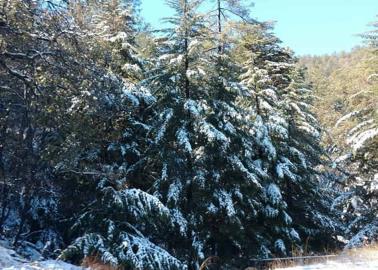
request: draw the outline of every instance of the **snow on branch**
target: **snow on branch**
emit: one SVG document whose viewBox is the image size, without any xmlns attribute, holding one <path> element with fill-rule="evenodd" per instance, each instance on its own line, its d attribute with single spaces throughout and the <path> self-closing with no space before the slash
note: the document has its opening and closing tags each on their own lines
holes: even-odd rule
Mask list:
<svg viewBox="0 0 378 270">
<path fill-rule="evenodd" d="M 358 115 L 363 111 L 360 110 L 358 111 L 354 111 L 343 116 L 337 121 L 334 127 L 336 128 L 342 123 Z"/>
<path fill-rule="evenodd" d="M 377 137 L 378 135 L 378 128 L 374 128 L 363 132 L 354 137 L 353 138 L 353 139 L 346 141 L 351 144 L 354 151 L 356 151 L 362 148 L 366 145 L 366 142 L 371 140 Z"/>
</svg>

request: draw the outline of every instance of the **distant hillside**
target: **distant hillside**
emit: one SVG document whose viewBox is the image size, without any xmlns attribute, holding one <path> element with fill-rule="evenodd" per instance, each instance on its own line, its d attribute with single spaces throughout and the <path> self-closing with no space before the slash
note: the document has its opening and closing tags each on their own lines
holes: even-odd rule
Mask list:
<svg viewBox="0 0 378 270">
<path fill-rule="evenodd" d="M 331 56 L 305 57 L 301 58 L 301 64 L 307 67 L 308 79 L 312 82 L 317 99 L 313 107 L 327 136 L 323 136 L 323 143 L 333 160 L 332 166 L 343 173 L 336 173 L 339 177 L 338 183 L 342 183 L 345 192 L 335 199 L 333 207 L 338 207 L 342 212 L 349 211 L 346 215 L 342 214 L 343 223 L 347 224 L 345 232 L 350 239 L 347 247 L 365 241 L 364 239 L 373 239 L 378 240 L 378 215 L 377 211 L 378 181 L 378 55 L 377 47 L 372 45 L 371 49 L 365 48 L 358 48 L 349 53 L 336 54 Z"/>
<path fill-rule="evenodd" d="M 301 64 L 307 67 L 308 79 L 313 85 L 317 98 L 314 105 L 314 110 L 326 131 L 329 136 L 324 136 L 324 142 L 330 145 L 335 143 L 339 145 L 344 145 L 345 137 L 346 132 L 356 124 L 356 120 L 352 119 L 336 127 L 337 122 L 341 117 L 346 115 L 351 112 L 365 108 L 369 108 L 378 104 L 378 88 L 376 82 L 372 74 L 376 73 L 377 62 L 377 57 L 373 54 L 371 49 L 362 47 L 354 49 L 351 53 L 343 53 L 321 56 L 305 56 L 300 59 Z"/>
</svg>

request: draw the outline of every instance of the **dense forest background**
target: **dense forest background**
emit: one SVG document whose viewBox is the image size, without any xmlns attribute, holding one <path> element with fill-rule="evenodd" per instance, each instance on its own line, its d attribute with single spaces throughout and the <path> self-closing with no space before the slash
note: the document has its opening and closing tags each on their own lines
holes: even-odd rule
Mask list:
<svg viewBox="0 0 378 270">
<path fill-rule="evenodd" d="M 204 260 L 222 269 L 239 269 L 251 265 L 252 259 L 268 258 L 304 254 L 321 254 L 369 244 L 378 239 L 378 126 L 377 23 L 373 24 L 373 30 L 362 35 L 365 44 L 351 52 L 326 56 L 299 58 L 274 35 L 272 23 L 255 21 L 246 0 L 167 0 L 167 4 L 175 11 L 174 17 L 165 18 L 170 27 L 159 31 L 146 24 L 140 14 L 140 0 L 72 0 L 60 1 L 0 0 L 0 235 L 22 255 L 32 257 L 39 256 L 63 259 L 77 264 L 94 262 L 122 269 L 199 269 Z"/>
<path fill-rule="evenodd" d="M 376 139 L 377 129 L 377 123 L 378 93 L 376 68 L 377 64 L 377 57 L 375 31 L 361 34 L 370 46 L 358 47 L 348 53 L 343 53 L 321 56 L 302 56 L 299 63 L 307 68 L 307 80 L 313 85 L 316 98 L 313 110 L 317 116 L 323 128 L 322 146 L 326 149 L 328 157 L 335 162 L 330 166 L 340 172 L 335 175 L 343 175 L 347 178 L 341 178 L 341 185 L 347 192 L 335 200 L 344 199 L 350 194 L 349 200 L 352 211 L 358 212 L 365 207 L 364 214 L 353 221 L 350 225 L 354 226 L 371 214 L 371 219 L 376 223 L 377 214 L 368 207 L 376 207 L 377 169 L 377 143 Z M 373 227 L 369 226 L 360 231 L 360 237 Z M 363 206 L 366 201 L 374 202 L 376 204 Z M 368 191 L 363 197 L 355 195 L 364 193 Z M 363 145 L 368 140 L 369 144 Z M 351 232 L 349 227 L 346 232 Z M 349 213 L 345 211 L 346 217 Z M 377 26 L 373 22 L 372 26 Z"/>
</svg>

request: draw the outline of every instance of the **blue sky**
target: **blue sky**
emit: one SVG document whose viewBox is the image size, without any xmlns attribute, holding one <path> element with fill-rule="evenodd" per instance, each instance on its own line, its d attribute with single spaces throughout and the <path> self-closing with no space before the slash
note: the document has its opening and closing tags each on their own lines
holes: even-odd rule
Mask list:
<svg viewBox="0 0 378 270">
<path fill-rule="evenodd" d="M 275 33 L 284 43 L 284 45 L 291 47 L 298 55 L 309 54 L 314 54 L 316 55 L 343 51 L 347 51 L 357 45 L 361 45 L 361 38 L 356 35 L 368 30 L 368 23 L 375 20 L 378 13 L 378 0 L 254 0 L 254 5 L 251 9 L 252 16 L 260 20 L 271 20 L 276 21 Z M 171 10 L 167 8 L 163 0 L 142 0 L 142 13 L 146 20 L 154 26 L 160 26 L 160 18 L 171 15 Z"/>
</svg>

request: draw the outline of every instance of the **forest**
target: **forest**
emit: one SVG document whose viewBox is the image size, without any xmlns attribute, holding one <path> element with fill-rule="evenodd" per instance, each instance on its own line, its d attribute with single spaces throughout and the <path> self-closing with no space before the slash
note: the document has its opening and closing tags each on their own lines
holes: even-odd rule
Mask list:
<svg viewBox="0 0 378 270">
<path fill-rule="evenodd" d="M 350 52 L 319 56 L 297 56 L 274 35 L 274 23 L 256 20 L 247 0 L 166 0 L 174 15 L 164 19 L 168 28 L 156 30 L 143 19 L 140 0 L 0 0 L 0 246 L 6 245 L 30 260 L 56 259 L 82 266 L 100 265 L 115 270 L 164 270 L 245 269 L 256 260 L 305 255 L 321 255 L 373 244 L 378 241 L 378 22 L 367 24 L 377 18 L 367 18 L 366 32 L 361 34 L 361 45 Z"/>
</svg>

